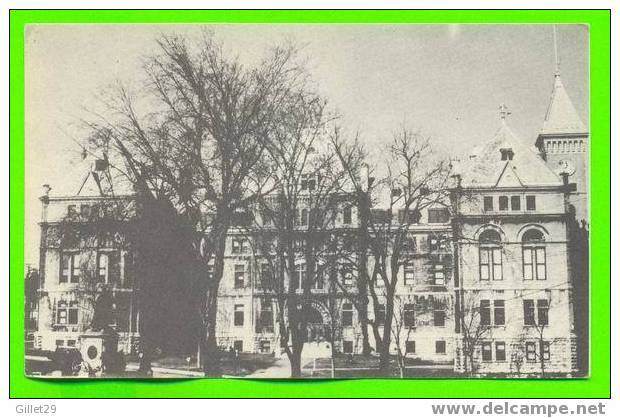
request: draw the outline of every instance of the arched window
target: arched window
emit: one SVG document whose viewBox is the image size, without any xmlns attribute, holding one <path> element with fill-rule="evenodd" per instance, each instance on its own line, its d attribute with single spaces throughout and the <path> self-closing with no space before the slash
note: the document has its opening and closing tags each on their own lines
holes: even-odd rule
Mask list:
<svg viewBox="0 0 620 418">
<path fill-rule="evenodd" d="M 530 229 L 524 233 L 522 240 L 523 264 L 523 276 L 524 280 L 546 280 L 546 257 L 545 238 L 541 231 L 534 229 Z"/>
<path fill-rule="evenodd" d="M 479 260 L 480 280 L 502 280 L 502 261 L 501 238 L 498 232 L 494 230 L 486 230 L 479 235 Z"/>
</svg>

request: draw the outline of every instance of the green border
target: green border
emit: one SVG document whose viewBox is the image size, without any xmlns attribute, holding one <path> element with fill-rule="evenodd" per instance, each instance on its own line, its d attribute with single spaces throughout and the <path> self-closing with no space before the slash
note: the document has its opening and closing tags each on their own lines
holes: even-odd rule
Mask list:
<svg viewBox="0 0 620 418">
<path fill-rule="evenodd" d="M 610 398 L 610 87 L 610 10 L 513 10 L 341 11 L 250 11 L 134 10 L 130 11 L 110 10 L 91 11 L 79 10 L 12 10 L 10 14 L 10 278 L 10 396 L 15 398 L 42 397 L 54 398 L 121 397 L 163 398 L 168 397 L 356 397 L 471 398 L 475 397 L 594 398 Z M 278 381 L 225 380 L 135 381 L 62 381 L 30 379 L 24 376 L 23 312 L 24 276 L 24 29 L 26 24 L 106 23 L 197 23 L 201 22 L 220 23 L 579 23 L 590 24 L 591 63 L 591 98 L 592 164 L 591 211 L 592 266 L 591 303 L 591 341 L 591 377 L 587 379 L 560 380 L 400 380 Z"/>
</svg>

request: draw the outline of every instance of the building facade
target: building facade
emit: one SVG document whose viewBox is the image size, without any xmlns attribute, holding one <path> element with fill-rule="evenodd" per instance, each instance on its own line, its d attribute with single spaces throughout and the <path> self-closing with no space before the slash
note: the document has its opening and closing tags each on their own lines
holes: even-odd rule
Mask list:
<svg viewBox="0 0 620 418">
<path fill-rule="evenodd" d="M 587 262 L 576 265 L 572 256 L 582 248 L 575 242 L 585 237 L 574 229 L 588 227 L 588 134 L 569 99 L 558 73 L 555 77 L 552 97 L 539 137 L 529 146 L 511 132 L 502 107 L 500 129 L 455 168 L 450 205 L 426 208 L 408 229 L 410 260 L 399 270 L 394 309 L 400 338 L 392 338 L 392 349 L 427 364 L 453 365 L 455 371 L 475 375 L 570 375 L 587 370 L 588 275 Z M 135 303 L 130 251 L 118 239 L 66 242 L 58 237 L 58 227 L 67 216 L 86 216 L 98 202 L 109 198 L 95 192 L 66 197 L 42 196 L 40 284 L 34 347 L 50 350 L 60 346 L 75 346 L 91 320 L 94 302 L 101 291 L 111 292 L 114 299 L 114 327 L 121 336 L 120 348 L 127 353 L 134 351 L 139 337 L 139 311 Z M 257 238 L 242 228 L 231 229 L 226 246 L 226 262 L 218 302 L 218 344 L 223 348 L 246 352 L 282 355 L 276 296 L 268 284 L 271 273 L 264 257 L 255 251 Z M 350 296 L 356 294 L 356 263 L 343 260 L 317 280 L 312 289 L 305 353 L 317 356 L 362 352 L 362 327 Z M 339 234 L 355 236 L 358 221 L 355 207 L 343 207 L 332 225 Z M 386 309 L 369 301 L 367 317 L 381 328 Z M 296 265 L 290 286 L 304 282 L 305 266 L 301 259 Z M 383 304 L 385 298 L 381 283 L 376 284 L 377 303 Z M 301 210 L 299 223 L 303 225 L 304 214 Z"/>
</svg>

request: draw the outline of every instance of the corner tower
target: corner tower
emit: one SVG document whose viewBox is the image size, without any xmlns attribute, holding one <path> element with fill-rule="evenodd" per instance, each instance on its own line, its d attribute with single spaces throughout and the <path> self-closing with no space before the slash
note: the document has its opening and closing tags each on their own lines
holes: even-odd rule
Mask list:
<svg viewBox="0 0 620 418">
<path fill-rule="evenodd" d="M 574 207 L 577 221 L 584 220 L 588 223 L 588 164 L 589 132 L 579 117 L 575 108 L 566 91 L 561 79 L 559 69 L 556 69 L 554 77 L 554 86 L 542 128 L 537 138 L 536 145 L 548 166 L 560 176 L 568 175 L 568 181 L 575 184 L 575 188 L 570 197 L 570 202 Z"/>
</svg>

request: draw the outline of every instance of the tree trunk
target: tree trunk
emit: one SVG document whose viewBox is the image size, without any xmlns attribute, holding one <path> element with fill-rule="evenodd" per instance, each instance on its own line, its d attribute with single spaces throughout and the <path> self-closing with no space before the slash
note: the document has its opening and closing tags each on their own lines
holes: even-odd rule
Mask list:
<svg viewBox="0 0 620 418">
<path fill-rule="evenodd" d="M 369 338 L 368 327 L 369 323 L 367 316 L 367 309 L 365 309 L 365 316 L 360 315 L 361 328 L 363 341 L 361 342 L 363 343 L 362 350 L 362 354 L 367 357 L 371 355 L 373 349 L 369 342 Z"/>
</svg>

